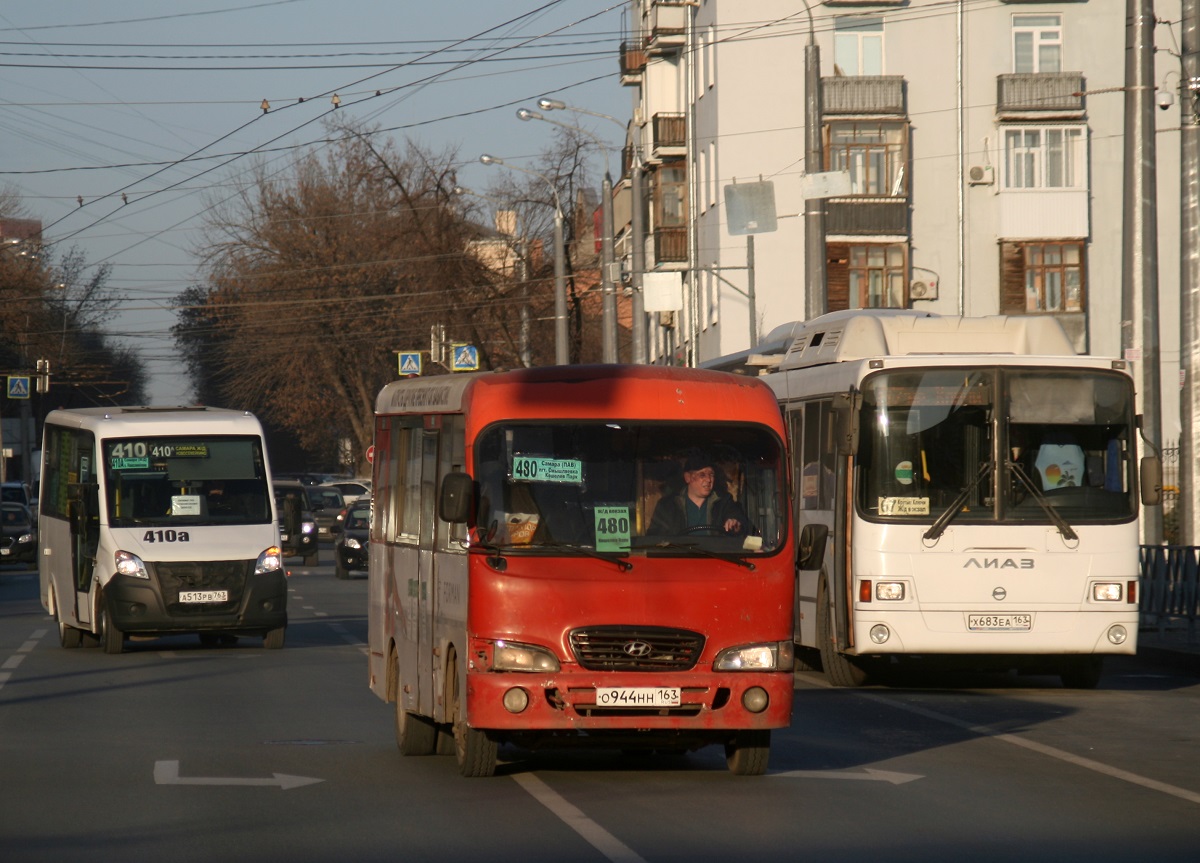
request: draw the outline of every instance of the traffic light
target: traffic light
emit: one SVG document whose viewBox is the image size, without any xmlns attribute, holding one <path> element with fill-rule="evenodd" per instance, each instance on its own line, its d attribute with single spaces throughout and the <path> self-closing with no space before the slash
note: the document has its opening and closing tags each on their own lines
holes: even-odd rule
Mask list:
<svg viewBox="0 0 1200 863">
<path fill-rule="evenodd" d="M 40 395 L 49 392 L 51 364 L 49 360 L 42 359 L 38 359 L 37 362 L 36 390 Z"/>
</svg>

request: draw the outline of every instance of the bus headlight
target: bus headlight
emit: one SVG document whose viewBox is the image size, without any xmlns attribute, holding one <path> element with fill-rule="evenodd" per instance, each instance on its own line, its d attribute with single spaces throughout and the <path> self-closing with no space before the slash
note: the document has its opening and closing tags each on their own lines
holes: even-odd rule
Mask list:
<svg viewBox="0 0 1200 863">
<path fill-rule="evenodd" d="M 138 555 L 118 549 L 115 553 L 115 570 L 116 574 L 149 580 L 149 575 L 143 562 Z"/>
<path fill-rule="evenodd" d="M 1122 598 L 1122 585 L 1119 583 L 1093 583 L 1092 588 L 1092 599 L 1095 601 L 1120 601 Z"/>
<path fill-rule="evenodd" d="M 345 547 L 353 549 L 361 549 L 362 545 L 358 539 L 353 537 L 346 537 L 343 543 Z"/>
<path fill-rule="evenodd" d="M 780 670 L 791 671 L 794 663 L 794 647 L 791 641 L 733 647 L 723 650 L 718 654 L 714 662 L 714 671 L 773 671 Z"/>
<path fill-rule="evenodd" d="M 496 641 L 494 645 L 492 665 L 492 670 L 501 671 L 530 672 L 557 672 L 561 669 L 559 662 L 552 652 L 544 648 L 534 646 L 503 641 Z"/>
<path fill-rule="evenodd" d="M 260 553 L 257 559 L 255 567 L 255 574 L 261 574 L 279 571 L 282 567 L 282 554 L 279 547 L 272 546 Z"/>
<path fill-rule="evenodd" d="M 877 599 L 887 601 L 902 601 L 905 597 L 905 586 L 903 582 L 877 582 L 875 593 Z"/>
</svg>

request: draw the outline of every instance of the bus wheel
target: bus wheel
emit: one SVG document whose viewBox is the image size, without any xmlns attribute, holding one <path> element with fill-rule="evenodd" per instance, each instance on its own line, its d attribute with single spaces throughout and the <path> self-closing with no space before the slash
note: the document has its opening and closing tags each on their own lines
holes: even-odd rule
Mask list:
<svg viewBox="0 0 1200 863">
<path fill-rule="evenodd" d="M 286 633 L 286 627 L 279 627 L 268 631 L 264 636 L 263 648 L 267 649 L 280 649 L 284 646 Z"/>
<path fill-rule="evenodd" d="M 105 652 L 109 654 L 119 654 L 123 652 L 125 636 L 112 622 L 108 611 L 102 598 L 100 603 L 99 624 L 99 635 Z"/>
<path fill-rule="evenodd" d="M 432 721 L 405 710 L 403 703 L 402 690 L 398 667 L 398 659 L 393 657 L 395 664 L 395 736 L 398 749 L 403 756 L 426 756 L 434 753 L 436 741 L 437 729 Z"/>
<path fill-rule="evenodd" d="M 764 774 L 767 768 L 770 746 L 770 730 L 751 730 L 737 733 L 732 740 L 725 745 L 727 765 L 732 774 L 747 776 Z"/>
<path fill-rule="evenodd" d="M 1061 681 L 1064 687 L 1075 689 L 1094 689 L 1098 686 L 1102 672 L 1103 664 L 1103 656 L 1075 656 L 1065 658 L 1060 674 Z"/>
<path fill-rule="evenodd" d="M 836 637 L 833 625 L 832 610 L 826 579 L 822 578 L 818 588 L 818 606 L 817 637 L 823 669 L 827 679 L 835 687 L 856 687 L 866 683 L 867 674 L 857 662 L 836 649 Z"/>
<path fill-rule="evenodd" d="M 62 617 L 53 588 L 50 589 L 50 604 L 57 622 L 61 647 L 69 649 L 79 648 L 84 640 L 82 631 L 63 622 Z"/>
<path fill-rule="evenodd" d="M 498 754 L 498 744 L 485 731 L 470 727 L 463 715 L 463 710 L 457 682 L 457 662 L 456 655 L 451 653 L 448 664 L 447 684 L 452 706 L 451 715 L 457 763 L 461 776 L 470 778 L 494 776 Z"/>
</svg>

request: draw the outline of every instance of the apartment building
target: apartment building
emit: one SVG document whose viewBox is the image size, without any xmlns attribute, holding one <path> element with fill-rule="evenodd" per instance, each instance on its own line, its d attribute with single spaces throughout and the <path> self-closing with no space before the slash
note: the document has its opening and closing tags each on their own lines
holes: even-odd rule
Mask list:
<svg viewBox="0 0 1200 863">
<path fill-rule="evenodd" d="M 786 0 L 632 0 L 620 56 L 622 80 L 634 97 L 626 166 L 638 155 L 645 168 L 645 259 L 647 272 L 679 272 L 678 308 L 649 313 L 648 350 L 651 361 L 697 362 L 746 349 L 777 325 L 806 317 L 804 178 L 829 172 L 845 172 L 839 194 L 823 199 L 826 271 L 822 308 L 910 308 L 944 314 L 1054 315 L 1063 324 L 1079 353 L 1122 355 L 1121 313 L 1126 29 L 1125 0 L 1088 0 L 1061 3 L 989 0 L 806 3 Z M 1156 113 L 1158 244 L 1164 438 L 1177 437 L 1179 361 L 1179 1 L 1157 4 L 1155 81 L 1173 103 Z M 775 231 L 748 235 L 729 232 L 726 189 L 733 184 L 769 183 L 775 198 Z M 811 43 L 819 53 L 822 163 L 810 166 L 805 160 L 805 48 Z M 618 247 L 629 252 L 628 231 Z"/>
</svg>

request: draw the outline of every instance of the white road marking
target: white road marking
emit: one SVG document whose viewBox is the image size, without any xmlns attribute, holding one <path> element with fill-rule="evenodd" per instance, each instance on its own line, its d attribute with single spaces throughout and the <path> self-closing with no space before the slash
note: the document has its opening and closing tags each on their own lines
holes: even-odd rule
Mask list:
<svg viewBox="0 0 1200 863">
<path fill-rule="evenodd" d="M 154 776 L 156 785 L 197 785 L 220 786 L 273 786 L 286 790 L 323 782 L 322 779 L 274 773 L 271 778 L 205 777 L 180 777 L 179 772 L 179 761 L 175 760 L 155 761 Z"/>
<path fill-rule="evenodd" d="M 539 778 L 530 774 L 518 774 L 511 777 L 537 800 L 609 860 L 615 863 L 647 863 L 643 858 L 551 789 Z"/>
</svg>

